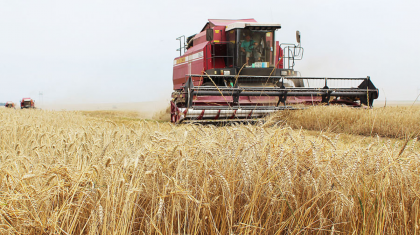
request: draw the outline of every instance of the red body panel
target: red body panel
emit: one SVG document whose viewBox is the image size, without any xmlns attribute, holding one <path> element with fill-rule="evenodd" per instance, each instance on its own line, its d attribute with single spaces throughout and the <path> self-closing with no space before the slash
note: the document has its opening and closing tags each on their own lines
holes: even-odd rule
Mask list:
<svg viewBox="0 0 420 235">
<path fill-rule="evenodd" d="M 277 68 L 281 69 L 285 68 L 283 66 L 283 49 L 279 46 L 279 42 L 277 40 L 276 42 L 276 58 Z"/>
<path fill-rule="evenodd" d="M 174 62 L 173 77 L 173 90 L 181 89 L 181 87 L 186 81 L 186 74 L 203 74 L 203 71 L 205 71 L 205 49 L 209 42 L 205 41 L 189 49 L 185 54 L 180 57 L 175 58 Z M 193 85 L 201 85 L 198 81 Z"/>
</svg>

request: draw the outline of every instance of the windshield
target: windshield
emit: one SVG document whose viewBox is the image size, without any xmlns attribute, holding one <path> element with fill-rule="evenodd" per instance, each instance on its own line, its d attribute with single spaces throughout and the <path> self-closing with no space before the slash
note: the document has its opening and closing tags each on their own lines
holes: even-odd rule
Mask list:
<svg viewBox="0 0 420 235">
<path fill-rule="evenodd" d="M 31 105 L 31 101 L 25 101 L 23 102 L 24 106 L 30 106 Z"/>
<path fill-rule="evenodd" d="M 252 67 L 274 67 L 274 31 L 260 30 L 238 29 L 237 36 L 237 40 L 239 48 L 238 62 L 238 66 L 241 66 L 246 63 L 246 57 L 249 57 L 249 61 L 248 65 Z M 260 62 L 266 62 L 263 64 Z"/>
</svg>

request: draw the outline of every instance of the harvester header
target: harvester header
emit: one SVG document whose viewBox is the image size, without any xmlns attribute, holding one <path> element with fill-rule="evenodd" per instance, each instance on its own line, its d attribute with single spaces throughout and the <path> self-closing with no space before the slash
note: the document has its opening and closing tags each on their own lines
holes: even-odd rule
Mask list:
<svg viewBox="0 0 420 235">
<path fill-rule="evenodd" d="M 174 59 L 173 70 L 173 89 L 171 105 L 171 122 L 192 121 L 201 121 L 227 119 L 248 119 L 259 118 L 270 113 L 280 110 L 297 108 L 292 104 L 335 104 L 352 106 L 356 107 L 373 105 L 373 100 L 378 98 L 379 91 L 373 84 L 369 76 L 361 78 L 353 78 L 301 77 L 299 72 L 294 69 L 295 62 L 302 59 L 304 51 L 300 43 L 300 31 L 296 32 L 297 44 L 277 42 L 275 33 L 282 25 L 275 23 L 260 23 L 252 19 L 231 20 L 219 19 L 210 19 L 199 33 L 188 37 L 182 36 L 176 39 L 180 41 L 180 56 Z M 184 38 L 184 47 L 181 43 Z"/>
</svg>

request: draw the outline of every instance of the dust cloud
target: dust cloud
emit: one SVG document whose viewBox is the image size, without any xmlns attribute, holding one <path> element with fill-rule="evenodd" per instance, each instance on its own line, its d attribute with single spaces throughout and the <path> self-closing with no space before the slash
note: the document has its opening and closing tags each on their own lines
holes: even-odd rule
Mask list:
<svg viewBox="0 0 420 235">
<path fill-rule="evenodd" d="M 139 118 L 154 119 L 162 120 L 169 119 L 169 115 L 167 118 L 166 116 L 169 105 L 169 101 L 165 100 L 156 100 L 158 101 L 140 102 L 114 103 L 83 103 L 75 104 L 61 103 L 63 104 L 57 103 L 49 104 L 37 105 L 37 107 L 45 110 L 54 110 L 59 111 L 63 110 L 70 111 L 96 111 L 103 110 L 126 111 L 135 111 L 139 113 Z"/>
</svg>

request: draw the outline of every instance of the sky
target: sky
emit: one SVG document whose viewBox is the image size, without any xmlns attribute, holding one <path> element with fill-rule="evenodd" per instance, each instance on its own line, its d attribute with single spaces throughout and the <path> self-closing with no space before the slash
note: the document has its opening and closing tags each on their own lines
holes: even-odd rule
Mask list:
<svg viewBox="0 0 420 235">
<path fill-rule="evenodd" d="M 300 30 L 305 53 L 302 61 L 297 62 L 295 68 L 304 76 L 337 77 L 362 77 L 371 76 L 372 81 L 380 90 L 380 100 L 414 100 L 420 92 L 420 73 L 417 69 L 420 62 L 420 1 L 408 0 L 393 1 L 343 0 L 304 0 L 228 1 L 224 0 L 196 1 L 82 0 L 36 0 L 0 0 L 0 103 L 10 100 L 17 102 L 24 97 L 40 98 L 39 92 L 43 93 L 43 103 L 108 103 L 137 102 L 169 99 L 172 91 L 172 73 L 173 59 L 180 54 L 176 50 L 179 46 L 178 36 L 198 33 L 209 19 L 234 19 L 253 18 L 260 22 L 280 23 L 283 27 L 276 32 L 276 40 L 295 43 L 295 31 Z"/>
</svg>

